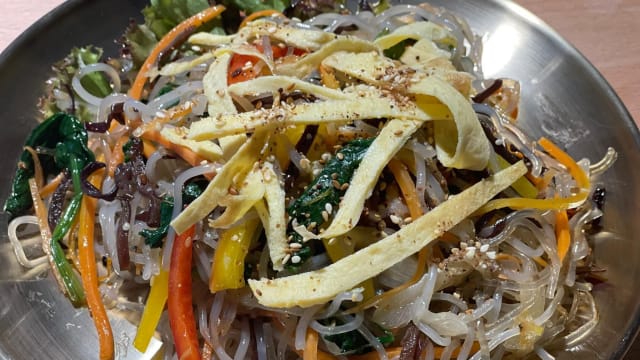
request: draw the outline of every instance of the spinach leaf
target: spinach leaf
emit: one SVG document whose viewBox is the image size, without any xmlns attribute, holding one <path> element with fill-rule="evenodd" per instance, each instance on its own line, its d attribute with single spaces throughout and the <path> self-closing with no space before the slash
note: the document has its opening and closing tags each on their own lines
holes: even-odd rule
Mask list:
<svg viewBox="0 0 640 360">
<path fill-rule="evenodd" d="M 328 204 L 333 208 L 337 207 L 350 182 L 364 155 L 375 138 L 357 139 L 345 144 L 336 154 L 333 158 L 329 160 L 321 172 L 307 187 L 303 194 L 292 202 L 287 211 L 291 219 L 295 219 L 298 224 L 308 226 L 315 222 L 317 230 L 324 223 L 327 215 L 323 214 Z M 313 254 L 307 245 L 303 245 L 302 249 L 291 255 L 298 255 L 301 259 L 300 264 Z M 293 237 L 292 241 L 302 243 L 302 237 L 290 227 L 287 235 Z"/>
<path fill-rule="evenodd" d="M 45 154 L 39 155 L 43 165 L 44 175 L 56 174 L 66 168 L 70 170 L 73 180 L 75 192 L 80 192 L 80 172 L 85 165 L 94 160 L 94 155 L 87 147 L 87 133 L 84 127 L 75 116 L 64 113 L 56 113 L 38 125 L 30 134 L 26 141 L 25 146 L 43 149 Z M 23 214 L 31 208 L 32 204 L 28 181 L 35 173 L 34 164 L 29 152 L 23 151 L 20 158 L 12 184 L 11 192 L 5 204 L 4 209 L 12 218 Z M 55 161 L 50 160 L 52 154 Z"/>
</svg>

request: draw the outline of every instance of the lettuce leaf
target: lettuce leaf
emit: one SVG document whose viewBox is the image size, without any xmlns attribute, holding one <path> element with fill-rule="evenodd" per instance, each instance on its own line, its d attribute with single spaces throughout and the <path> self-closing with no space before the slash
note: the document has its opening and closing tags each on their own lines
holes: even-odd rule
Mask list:
<svg viewBox="0 0 640 360">
<path fill-rule="evenodd" d="M 82 66 L 96 63 L 102 60 L 103 49 L 91 46 L 83 47 L 73 48 L 67 56 L 53 65 L 54 76 L 47 81 L 47 88 L 45 92 L 46 96 L 41 98 L 39 104 L 39 108 L 44 118 L 48 118 L 58 112 L 65 112 L 74 114 L 83 122 L 92 121 L 92 114 L 71 87 L 72 80 L 74 75 Z M 84 76 L 81 80 L 82 86 L 91 94 L 98 97 L 103 97 L 111 93 L 112 90 L 109 82 L 102 73 L 96 72 Z"/>
</svg>

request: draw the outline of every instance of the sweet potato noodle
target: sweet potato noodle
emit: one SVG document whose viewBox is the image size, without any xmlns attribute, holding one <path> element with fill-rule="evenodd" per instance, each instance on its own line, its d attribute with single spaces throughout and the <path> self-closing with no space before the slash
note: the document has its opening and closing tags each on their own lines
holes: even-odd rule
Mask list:
<svg viewBox="0 0 640 360">
<path fill-rule="evenodd" d="M 13 216 L 8 233 L 20 264 L 36 273 L 51 269 L 62 290 L 76 306 L 89 306 L 98 330 L 101 358 L 113 358 L 113 337 L 105 310 L 119 309 L 139 327 L 133 346 L 143 353 L 154 333 L 164 342 L 165 358 L 266 359 L 434 359 L 489 359 L 534 354 L 552 360 L 554 352 L 576 346 L 598 324 L 598 312 L 591 291 L 594 283 L 603 281 L 591 252 L 590 237 L 599 231 L 605 192 L 598 178 L 616 159 L 612 148 L 599 163 L 573 159 L 549 139 L 532 139 L 518 128 L 519 84 L 513 79 L 484 79 L 480 65 L 482 43 L 463 20 L 448 12 L 425 5 L 397 5 L 380 12 L 324 13 L 303 22 L 270 10 L 251 17 L 235 34 L 195 30 L 224 12 L 222 5 L 208 8 L 172 28 L 147 53 L 143 64 L 132 62 L 131 54 L 104 62 L 90 61 L 79 51 L 80 62 L 67 87 L 56 87 L 50 94 L 56 113 L 40 124 L 28 140 L 7 209 Z M 42 242 L 43 257 L 29 259 L 23 247 Z M 36 224 L 40 232 L 25 238 L 25 224 Z M 95 85 L 103 83 L 108 91 L 101 93 Z"/>
</svg>

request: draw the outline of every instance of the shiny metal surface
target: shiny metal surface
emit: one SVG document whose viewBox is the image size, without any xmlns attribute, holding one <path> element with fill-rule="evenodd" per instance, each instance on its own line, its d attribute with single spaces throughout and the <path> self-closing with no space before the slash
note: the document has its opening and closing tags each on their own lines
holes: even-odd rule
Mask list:
<svg viewBox="0 0 640 360">
<path fill-rule="evenodd" d="M 600 324 L 584 345 L 558 355 L 558 359 L 620 359 L 632 341 L 639 324 L 640 306 L 636 296 L 640 288 L 640 223 L 633 218 L 640 210 L 640 168 L 640 134 L 625 108 L 602 77 L 577 51 L 531 14 L 513 3 L 505 1 L 434 0 L 435 5 L 451 9 L 469 21 L 474 31 L 485 34 L 484 68 L 487 77 L 504 76 L 519 80 L 522 86 L 521 123 L 534 137 L 546 136 L 564 145 L 574 157 L 596 160 L 603 156 L 608 146 L 614 146 L 619 153 L 619 159 L 602 180 L 608 191 L 604 227 L 613 235 L 606 240 L 597 239 L 594 250 L 600 266 L 607 269 L 608 284 L 596 286 L 594 291 L 600 310 Z M 0 117 L 4 125 L 0 140 L 4 154 L 0 159 L 0 197 L 3 202 L 7 195 L 14 165 L 25 137 L 34 124 L 36 116 L 35 106 L 51 63 L 65 55 L 72 46 L 96 44 L 113 54 L 117 50 L 112 40 L 119 36 L 131 17 L 135 17 L 145 1 L 139 0 L 76 0 L 67 2 L 33 26 L 0 56 Z M 7 219 L 5 213 L 0 215 L 0 359 L 91 359 L 97 357 L 97 340 L 90 317 L 85 310 L 76 310 L 60 295 L 51 279 L 21 280 L 24 272 L 16 262 L 6 237 Z M 135 332 L 132 325 L 113 314 L 118 359 L 144 358 L 129 346 Z"/>
</svg>

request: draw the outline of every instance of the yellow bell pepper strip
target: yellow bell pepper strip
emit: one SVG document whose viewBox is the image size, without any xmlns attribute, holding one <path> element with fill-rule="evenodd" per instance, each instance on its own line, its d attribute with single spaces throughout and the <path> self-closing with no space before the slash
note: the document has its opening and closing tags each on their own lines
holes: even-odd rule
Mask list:
<svg viewBox="0 0 640 360">
<path fill-rule="evenodd" d="M 169 273 L 168 291 L 172 295 L 168 297 L 168 311 L 171 331 L 174 339 L 178 359 L 185 360 L 200 360 L 200 355 L 198 338 L 193 310 L 192 293 L 192 280 L 191 276 L 192 262 L 192 243 L 195 232 L 195 225 L 193 225 L 175 238 L 173 245 Z"/>
<path fill-rule="evenodd" d="M 97 205 L 97 199 L 84 194 L 81 202 L 78 222 L 79 226 L 78 235 L 78 254 L 83 286 L 86 294 L 87 303 L 95 325 L 98 335 L 100 348 L 99 355 L 101 360 L 114 359 L 114 340 L 112 330 L 110 324 L 102 299 L 98 286 L 98 278 L 95 257 L 94 243 L 95 221 L 95 217 Z M 88 176 L 88 181 L 93 184 L 96 188 L 99 188 L 104 171 L 98 171 Z"/>
<path fill-rule="evenodd" d="M 223 232 L 218 241 L 217 247 L 214 255 L 209 286 L 211 293 L 228 289 L 237 289 L 245 286 L 244 273 L 244 268 L 245 258 L 247 254 L 251 243 L 257 233 L 260 222 L 258 219 L 250 219 Z"/>
<path fill-rule="evenodd" d="M 511 187 L 521 196 L 525 198 L 536 198 L 538 194 L 538 189 L 524 176 L 516 181 Z M 511 164 L 501 156 L 499 154 L 495 153 L 497 160 L 498 169 L 490 169 L 494 172 L 497 172 L 510 166 Z"/>
<path fill-rule="evenodd" d="M 186 39 L 188 34 L 194 31 L 196 28 L 220 15 L 226 8 L 221 5 L 217 5 L 206 9 L 183 21 L 166 34 L 157 44 L 151 52 L 141 67 L 135 79 L 129 92 L 129 95 L 136 100 L 141 100 L 144 86 L 148 78 L 148 73 L 158 61 L 162 53 L 172 47 L 176 46 L 177 39 Z"/>
<path fill-rule="evenodd" d="M 160 269 L 160 273 L 152 279 L 150 292 L 138 327 L 136 335 L 133 341 L 133 346 L 142 353 L 145 352 L 154 333 L 159 321 L 167 300 L 168 294 L 168 287 L 169 273 L 163 269 Z"/>
</svg>

